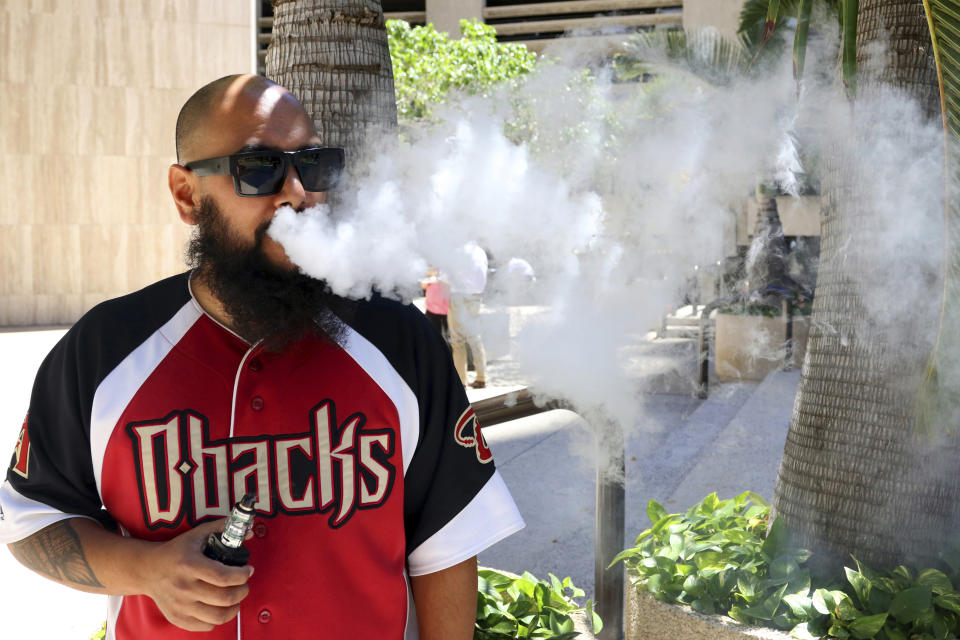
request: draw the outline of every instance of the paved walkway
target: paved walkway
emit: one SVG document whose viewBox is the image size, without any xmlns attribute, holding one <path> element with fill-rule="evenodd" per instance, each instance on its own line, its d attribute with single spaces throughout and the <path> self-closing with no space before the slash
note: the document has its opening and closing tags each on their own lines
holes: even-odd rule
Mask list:
<svg viewBox="0 0 960 640">
<path fill-rule="evenodd" d="M 637 383 L 644 409 L 642 419 L 630 429 L 626 441 L 626 543 L 647 526 L 646 503 L 652 497 L 674 510 L 683 510 L 712 490 L 724 497 L 749 489 L 770 497 L 799 378 L 798 371 L 776 373 L 763 382 L 713 386 L 711 397 L 703 402 L 692 397 L 689 376 L 693 369 L 692 354 L 684 343 L 669 345 L 649 343 L 636 346 L 636 357 L 659 361 L 664 365 Z M 527 570 L 543 578 L 549 571 L 562 578 L 568 576 L 593 596 L 594 468 L 588 452 L 593 448 L 588 424 L 573 412 L 557 410 L 484 429 L 498 465 L 527 522 L 527 528 L 481 554 L 480 563 L 519 573 Z M 98 628 L 105 616 L 105 598 L 76 592 L 52 583 L 23 569 L 3 547 L 0 551 L 0 613 L 4 618 L 2 638 L 85 639 Z M 62 334 L 62 330 L 0 332 L 0 351 L 4 356 L 0 379 L 4 402 L 0 403 L 0 456 L 5 460 L 14 445 L 24 415 L 35 370 L 49 348 Z M 517 387 L 516 366 L 507 357 L 491 359 L 489 380 L 510 385 L 468 391 L 472 401 Z"/>
</svg>

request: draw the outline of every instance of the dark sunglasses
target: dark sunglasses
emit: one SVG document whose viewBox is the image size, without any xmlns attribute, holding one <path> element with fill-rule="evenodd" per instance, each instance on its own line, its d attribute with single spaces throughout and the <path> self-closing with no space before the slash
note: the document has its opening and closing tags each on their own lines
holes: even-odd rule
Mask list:
<svg viewBox="0 0 960 640">
<path fill-rule="evenodd" d="M 186 163 L 185 167 L 200 176 L 221 175 L 233 175 L 236 194 L 243 196 L 262 196 L 273 195 L 281 191 L 291 164 L 295 167 L 305 190 L 313 192 L 328 191 L 336 185 L 343 171 L 346 155 L 342 148 L 314 147 L 295 151 L 258 150 L 241 152 L 229 155 Z"/>
</svg>

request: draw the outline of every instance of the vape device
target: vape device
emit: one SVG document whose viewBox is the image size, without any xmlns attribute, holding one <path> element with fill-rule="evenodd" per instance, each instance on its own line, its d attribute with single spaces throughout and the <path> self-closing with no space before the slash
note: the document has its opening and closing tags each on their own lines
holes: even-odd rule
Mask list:
<svg viewBox="0 0 960 640">
<path fill-rule="evenodd" d="M 203 549 L 204 555 L 229 566 L 243 566 L 247 564 L 250 553 L 242 544 L 253 525 L 255 513 L 254 506 L 256 499 L 256 493 L 247 493 L 233 509 L 221 534 L 210 533 Z"/>
</svg>

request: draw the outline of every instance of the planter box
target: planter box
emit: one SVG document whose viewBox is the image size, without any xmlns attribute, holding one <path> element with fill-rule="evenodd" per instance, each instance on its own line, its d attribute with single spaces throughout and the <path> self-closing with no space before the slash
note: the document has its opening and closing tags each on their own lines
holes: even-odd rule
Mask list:
<svg viewBox="0 0 960 640">
<path fill-rule="evenodd" d="M 632 583 L 638 577 L 628 572 L 626 576 L 625 613 L 625 640 L 791 640 L 789 634 L 775 629 L 745 626 L 726 616 L 709 616 L 700 614 L 685 606 L 664 603 L 657 600 L 648 592 L 639 590 Z"/>
<path fill-rule="evenodd" d="M 764 379 L 767 374 L 783 365 L 785 352 L 786 326 L 782 316 L 774 317 L 744 315 L 716 314 L 715 352 L 715 370 L 718 381 L 725 382 L 748 380 L 759 381 Z M 805 354 L 809 327 L 809 316 L 793 316 L 793 366 L 801 366 Z"/>
</svg>

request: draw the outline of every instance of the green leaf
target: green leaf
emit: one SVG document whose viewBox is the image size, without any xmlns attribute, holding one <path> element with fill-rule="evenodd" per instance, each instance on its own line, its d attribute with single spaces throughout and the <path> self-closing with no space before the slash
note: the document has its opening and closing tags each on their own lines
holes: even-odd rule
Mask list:
<svg viewBox="0 0 960 640">
<path fill-rule="evenodd" d="M 887 640 L 908 640 L 908 637 L 906 633 L 900 629 L 895 627 L 888 626 L 884 627 L 881 633 L 886 636 Z"/>
<path fill-rule="evenodd" d="M 847 594 L 842 592 L 835 592 L 836 609 L 832 612 L 834 616 L 844 621 L 851 621 L 864 615 L 856 608 Z M 838 594 L 842 594 L 841 598 Z"/>
<path fill-rule="evenodd" d="M 552 573 L 548 573 L 548 578 L 550 581 L 551 587 L 555 592 L 559 593 L 563 593 L 563 585 L 559 579 Z"/>
<path fill-rule="evenodd" d="M 894 580 L 903 587 L 913 586 L 914 580 L 913 575 L 907 567 L 901 565 L 893 569 L 891 573 Z"/>
<path fill-rule="evenodd" d="M 708 514 L 715 512 L 720 504 L 717 494 L 714 492 L 704 498 L 697 506 L 697 511 L 701 513 Z"/>
<path fill-rule="evenodd" d="M 905 623 L 912 622 L 918 618 L 932 606 L 932 593 L 929 587 L 923 586 L 918 586 L 907 589 L 895 595 L 891 603 L 889 612 L 898 622 Z"/>
<path fill-rule="evenodd" d="M 859 617 L 848 624 L 847 626 L 851 634 L 859 640 L 867 640 L 874 637 L 880 630 L 886 621 L 889 614 L 885 613 L 868 616 Z"/>
<path fill-rule="evenodd" d="M 814 591 L 812 598 L 812 604 L 815 610 L 821 614 L 830 615 L 835 607 L 835 601 L 832 592 L 829 590 L 820 588 Z"/>
<path fill-rule="evenodd" d="M 599 633 L 603 627 L 603 622 L 599 615 L 594 611 L 592 602 L 591 600 L 587 600 L 585 607 L 587 615 L 587 619 L 591 622 L 592 626 L 591 630 L 595 634 Z"/>
<path fill-rule="evenodd" d="M 768 502 L 760 495 L 751 491 L 748 491 L 740 495 L 746 496 L 756 505 L 763 507 L 769 507 Z"/>
<path fill-rule="evenodd" d="M 656 537 L 666 528 L 673 523 L 677 516 L 673 515 L 665 515 L 653 525 L 650 530 L 652 536 Z"/>
<path fill-rule="evenodd" d="M 607 568 L 611 567 L 618 562 L 629 560 L 638 561 L 638 558 L 642 558 L 642 552 L 635 548 L 629 548 L 617 554 L 610 563 Z"/>
<path fill-rule="evenodd" d="M 789 544 L 789 535 L 785 525 L 781 519 L 777 518 L 771 524 L 768 530 L 766 538 L 761 547 L 763 552 L 770 558 L 775 558 L 781 555 L 787 551 Z"/>
<path fill-rule="evenodd" d="M 954 593 L 953 586 L 949 578 L 942 572 L 936 569 L 928 568 L 919 572 L 916 579 L 918 585 L 928 586 L 934 594 L 940 595 Z"/>
<path fill-rule="evenodd" d="M 871 582 L 861 572 L 845 567 L 844 569 L 847 579 L 851 586 L 861 606 L 865 607 L 869 606 L 870 598 Z"/>
<path fill-rule="evenodd" d="M 664 507 L 653 499 L 650 499 L 647 506 L 647 514 L 649 519 L 652 524 L 655 524 L 668 515 Z"/>
<path fill-rule="evenodd" d="M 949 633 L 949 628 L 947 623 L 944 618 L 938 615 L 934 615 L 931 624 L 933 635 L 937 640 L 946 640 Z"/>
<path fill-rule="evenodd" d="M 813 606 L 812 600 L 807 594 L 786 594 L 782 600 L 788 605 L 795 616 L 802 619 L 810 618 L 815 610 Z"/>
<path fill-rule="evenodd" d="M 760 604 L 743 608 L 743 612 L 752 617 L 762 620 L 772 620 L 776 613 L 779 606 L 783 599 L 786 588 L 785 584 L 775 592 L 762 601 Z"/>
<path fill-rule="evenodd" d="M 770 564 L 768 572 L 768 579 L 772 585 L 786 584 L 801 577 L 801 569 L 797 563 L 791 555 L 782 555 L 775 558 Z"/>
<path fill-rule="evenodd" d="M 956 593 L 947 593 L 949 594 L 940 595 L 933 599 L 934 605 L 946 610 L 951 611 L 957 614 L 960 614 L 960 594 Z"/>
<path fill-rule="evenodd" d="M 828 633 L 829 635 L 835 638 L 846 638 L 850 637 L 850 632 L 844 627 L 842 623 L 837 622 L 830 626 Z"/>
<path fill-rule="evenodd" d="M 696 574 L 689 574 L 683 582 L 683 591 L 689 595 L 691 599 L 698 599 L 703 593 L 705 587 L 700 577 Z"/>
</svg>

